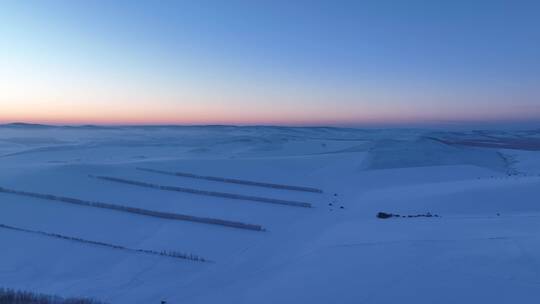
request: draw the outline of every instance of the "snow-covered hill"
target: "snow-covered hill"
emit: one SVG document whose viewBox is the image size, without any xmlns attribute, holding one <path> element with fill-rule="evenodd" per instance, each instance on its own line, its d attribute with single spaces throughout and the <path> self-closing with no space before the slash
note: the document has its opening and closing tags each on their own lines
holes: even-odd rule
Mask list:
<svg viewBox="0 0 540 304">
<path fill-rule="evenodd" d="M 479 303 L 536 303 L 540 296 L 540 156 L 538 131 L 516 132 L 436 132 L 417 130 L 370 130 L 326 128 L 248 127 L 213 126 L 201 127 L 57 127 L 17 124 L 0 126 L 0 226 L 0 287 L 60 295 L 89 297 L 112 303 L 206 303 Z M 253 185 L 249 181 L 321 189 L 322 193 Z M 251 224 L 263 229 L 246 229 L 219 224 L 215 221 Z M 386 220 L 375 217 L 381 211 L 405 216 Z M 91 177 L 102 176 L 137 182 L 125 183 Z M 279 203 L 285 201 L 307 203 L 311 208 Z M 406 217 L 430 212 L 439 217 Z M 239 179 L 247 182 L 223 182 L 218 178 Z M 144 171 L 142 167 L 181 175 Z M 191 222 L 190 217 L 204 220 Z"/>
</svg>

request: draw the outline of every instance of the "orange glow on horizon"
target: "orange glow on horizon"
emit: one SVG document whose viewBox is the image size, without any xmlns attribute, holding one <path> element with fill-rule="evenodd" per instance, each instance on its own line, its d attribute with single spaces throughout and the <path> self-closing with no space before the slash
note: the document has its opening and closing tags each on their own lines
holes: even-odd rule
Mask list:
<svg viewBox="0 0 540 304">
<path fill-rule="evenodd" d="M 483 120 L 479 120 L 472 117 L 458 119 L 447 117 L 438 117 L 440 118 L 426 117 L 368 117 L 359 115 L 346 117 L 292 117 L 288 115 L 282 115 L 277 118 L 270 115 L 253 115 L 249 118 L 240 116 L 214 115 L 199 116 L 193 115 L 176 115 L 172 114 L 160 117 L 140 115 L 104 116 L 99 117 L 90 115 L 54 116 L 49 117 L 44 115 L 31 117 L 22 115 L 14 116 L 0 115 L 0 123 L 16 123 L 16 122 L 55 125 L 169 125 L 254 125 L 309 126 L 334 126 L 339 125 L 346 126 L 363 125 L 367 126 L 372 125 L 385 125 L 389 126 L 396 125 L 418 125 L 434 123 L 464 123 L 487 122 L 510 122 L 522 120 L 522 117 L 499 117 L 497 116 L 487 117 Z M 534 116 L 529 119 L 535 119 Z"/>
</svg>

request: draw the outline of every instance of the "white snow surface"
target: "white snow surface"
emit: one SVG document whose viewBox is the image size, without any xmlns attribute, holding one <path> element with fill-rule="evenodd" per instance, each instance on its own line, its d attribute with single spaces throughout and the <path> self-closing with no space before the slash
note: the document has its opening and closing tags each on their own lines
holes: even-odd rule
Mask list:
<svg viewBox="0 0 540 304">
<path fill-rule="evenodd" d="M 538 140 L 540 131 L 492 133 L 488 131 L 463 133 L 422 130 L 370 130 L 335 128 L 240 127 L 218 126 L 194 127 L 53 127 L 15 124 L 0 126 L 0 187 L 39 193 L 45 193 L 146 209 L 222 219 L 262 225 L 266 231 L 255 231 L 155 218 L 4 193 L 0 193 L 0 224 L 41 231 L 134 248 L 175 251 L 197 254 L 212 261 L 207 263 L 137 253 L 0 228 L 0 287 L 21 289 L 64 296 L 85 296 L 112 303 L 238 303 L 538 303 L 540 293 L 540 151 L 442 143 L 433 138 L 479 140 Z M 312 203 L 312 209 L 159 190 L 95 179 L 87 175 L 103 175 L 165 185 Z M 250 186 L 144 172 L 137 167 L 317 188 L 324 190 L 322 194 Z M 378 219 L 375 214 L 382 211 L 401 215 L 436 214 L 440 217 L 425 217 Z"/>
</svg>

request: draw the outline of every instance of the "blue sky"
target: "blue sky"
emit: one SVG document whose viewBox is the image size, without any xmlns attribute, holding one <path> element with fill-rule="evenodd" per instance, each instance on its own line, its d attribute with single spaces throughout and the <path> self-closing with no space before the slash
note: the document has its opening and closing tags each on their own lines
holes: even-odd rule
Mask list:
<svg viewBox="0 0 540 304">
<path fill-rule="evenodd" d="M 405 125 L 409 124 L 527 122 L 540 120 L 540 2 L 535 1 L 0 1 L 0 122 L 19 121 L 58 123 L 149 123 L 208 124 L 212 123 L 255 124 Z"/>
</svg>

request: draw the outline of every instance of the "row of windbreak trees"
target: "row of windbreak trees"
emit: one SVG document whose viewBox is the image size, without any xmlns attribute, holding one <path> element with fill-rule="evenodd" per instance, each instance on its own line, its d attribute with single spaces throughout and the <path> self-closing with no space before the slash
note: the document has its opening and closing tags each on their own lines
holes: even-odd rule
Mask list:
<svg viewBox="0 0 540 304">
<path fill-rule="evenodd" d="M 130 248 L 119 245 L 112 244 L 84 239 L 76 237 L 68 236 L 55 233 L 51 233 L 37 230 L 33 230 L 16 227 L 3 224 L 0 224 L 0 228 L 5 229 L 16 231 L 23 232 L 45 236 L 60 239 L 103 247 L 114 249 L 127 251 L 146 254 L 152 255 L 156 255 L 189 260 L 200 262 L 210 262 L 202 257 L 194 254 L 178 252 L 176 251 L 159 251 L 144 249 Z"/>
<path fill-rule="evenodd" d="M 159 190 L 179 192 L 208 196 L 225 198 L 239 200 L 251 201 L 297 207 L 310 208 L 312 207 L 311 203 L 296 201 L 277 199 L 231 193 L 211 191 L 191 188 L 184 187 L 168 186 L 121 178 L 106 176 L 99 176 L 89 175 L 89 177 L 114 182 L 155 189 Z"/>
<path fill-rule="evenodd" d="M 49 194 L 45 194 L 11 189 L 0 187 L 0 193 L 4 193 L 30 197 L 73 204 L 82 206 L 106 209 L 136 214 L 140 215 L 173 220 L 187 221 L 213 225 L 217 225 L 235 228 L 259 231 L 264 231 L 263 227 L 259 225 L 213 218 L 201 217 L 183 214 L 157 211 L 107 203 L 83 200 L 79 199 L 60 196 Z"/>
<path fill-rule="evenodd" d="M 0 288 L 0 304 L 103 304 L 105 303 L 96 300 L 85 298 L 64 298 L 57 296 L 41 294 L 25 291 L 21 291 L 9 289 Z"/>
<path fill-rule="evenodd" d="M 184 172 L 159 170 L 155 169 L 138 167 L 135 169 L 142 171 L 161 174 L 174 176 L 183 177 L 206 180 L 227 183 L 244 185 L 260 187 L 278 189 L 286 190 L 307 192 L 318 193 L 323 193 L 323 190 L 317 188 L 301 186 L 295 186 L 289 185 L 255 181 L 221 177 L 202 175 Z"/>
</svg>

